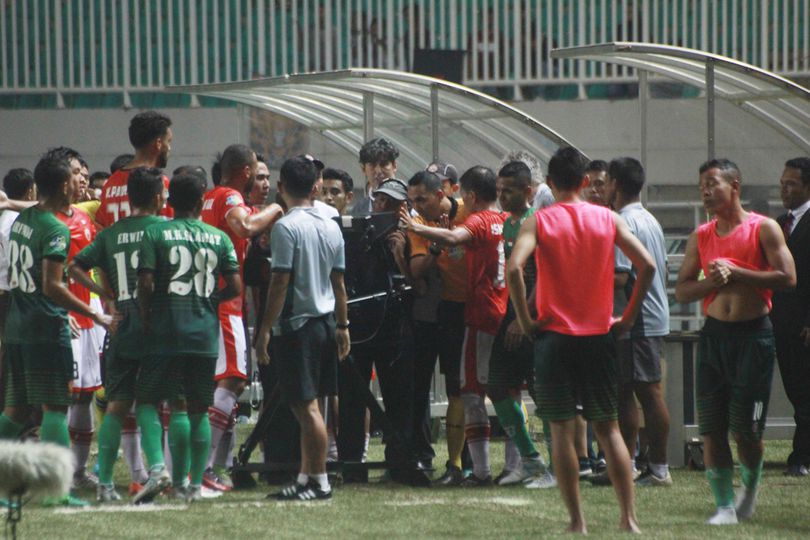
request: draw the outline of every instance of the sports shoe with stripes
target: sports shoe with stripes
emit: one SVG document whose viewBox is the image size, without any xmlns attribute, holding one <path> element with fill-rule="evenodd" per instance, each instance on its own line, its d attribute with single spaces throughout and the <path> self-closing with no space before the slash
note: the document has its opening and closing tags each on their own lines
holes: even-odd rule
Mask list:
<svg viewBox="0 0 810 540">
<path fill-rule="evenodd" d="M 310 479 L 306 485 L 302 485 L 297 482 L 285 488 L 278 493 L 269 495 L 268 498 L 273 498 L 282 501 L 305 501 L 324 500 L 331 499 L 332 495 L 332 490 L 324 491 L 318 483 Z"/>
<path fill-rule="evenodd" d="M 156 496 L 162 492 L 172 484 L 170 475 L 164 466 L 159 469 L 150 471 L 149 477 L 142 490 L 133 496 L 132 502 L 137 505 L 152 502 Z"/>
</svg>

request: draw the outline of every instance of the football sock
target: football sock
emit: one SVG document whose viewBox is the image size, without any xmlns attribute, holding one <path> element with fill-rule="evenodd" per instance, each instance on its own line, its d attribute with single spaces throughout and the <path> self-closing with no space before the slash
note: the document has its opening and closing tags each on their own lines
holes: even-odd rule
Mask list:
<svg viewBox="0 0 810 540">
<path fill-rule="evenodd" d="M 206 413 L 188 414 L 190 426 L 190 442 L 191 460 L 190 465 L 191 485 L 200 485 L 208 462 L 208 455 L 211 448 L 211 444 L 212 430 L 210 424 L 208 415 Z"/>
<path fill-rule="evenodd" d="M 520 468 L 521 460 L 520 452 L 519 451 L 513 440 L 508 438 L 505 442 L 505 446 L 504 451 L 505 455 L 504 470 L 511 471 L 515 471 Z"/>
<path fill-rule="evenodd" d="M 98 454 L 99 476 L 99 483 L 108 486 L 113 484 L 113 470 L 121 440 L 122 427 L 122 423 L 119 417 L 114 414 L 105 414 L 99 429 L 98 436 Z"/>
<path fill-rule="evenodd" d="M 70 449 L 70 439 L 67 422 L 67 414 L 55 411 L 44 411 L 42 422 L 40 429 L 40 440 L 44 442 L 49 442 L 57 444 Z"/>
<path fill-rule="evenodd" d="M 311 478 L 316 481 L 319 485 L 321 490 L 325 492 L 329 492 L 331 488 L 330 487 L 327 474 L 323 473 L 324 474 L 319 474 L 311 475 Z"/>
<path fill-rule="evenodd" d="M 446 424 L 448 455 L 448 460 L 451 465 L 461 470 L 462 462 L 461 458 L 464 446 L 465 436 L 464 405 L 460 397 L 449 397 L 446 413 Z"/>
<path fill-rule="evenodd" d="M 298 484 L 302 485 L 302 486 L 307 484 L 308 482 L 309 477 L 308 475 L 303 473 L 299 473 L 296 480 Z"/>
<path fill-rule="evenodd" d="M 649 463 L 648 466 L 652 474 L 661 479 L 666 478 L 669 471 L 669 467 L 668 464 L 659 464 Z"/>
<path fill-rule="evenodd" d="M 219 444 L 217 446 L 217 451 L 214 459 L 213 464 L 227 469 L 231 467 L 233 463 L 233 453 L 235 446 L 235 439 L 234 432 L 236 421 L 236 417 L 238 410 L 238 405 L 235 405 L 229 420 L 228 426 L 226 430 L 223 434 Z"/>
<path fill-rule="evenodd" d="M 148 404 L 141 404 L 136 407 L 136 413 L 137 423 L 141 431 L 141 445 L 150 469 L 165 465 L 163 449 L 161 437 L 163 431 L 156 407 Z"/>
<path fill-rule="evenodd" d="M 490 462 L 489 457 L 490 425 L 483 396 L 476 394 L 464 394 L 462 398 L 464 403 L 465 419 L 465 434 L 473 464 L 473 474 L 481 480 L 491 476 Z"/>
<path fill-rule="evenodd" d="M 0 439 L 13 439 L 18 437 L 24 428 L 25 426 L 16 422 L 12 419 L 4 414 L 0 414 Z"/>
<path fill-rule="evenodd" d="M 172 411 L 169 424 L 169 445 L 173 463 L 172 480 L 174 486 L 182 486 L 186 484 L 190 468 L 191 458 L 190 440 L 191 428 L 188 414 L 184 411 Z"/>
<path fill-rule="evenodd" d="M 85 471 L 90 452 L 90 447 L 93 436 L 93 412 L 90 402 L 74 404 L 69 407 L 68 419 L 69 433 L 76 462 L 76 472 L 80 473 Z"/>
<path fill-rule="evenodd" d="M 725 507 L 732 507 L 734 503 L 733 480 L 733 468 L 721 468 L 713 467 L 706 469 L 706 475 L 717 506 L 718 508 Z"/>
<path fill-rule="evenodd" d="M 120 445 L 123 452 L 124 459 L 130 471 L 131 481 L 140 483 L 144 483 L 148 477 L 145 468 L 141 451 L 141 440 L 140 433 L 134 413 L 130 412 L 124 419 L 121 430 L 121 440 Z"/>
<path fill-rule="evenodd" d="M 521 456 L 525 457 L 536 454 L 537 450 L 531 439 L 528 429 L 526 418 L 521 404 L 510 397 L 493 404 L 499 420 L 509 438 L 513 441 Z"/>
<path fill-rule="evenodd" d="M 211 443 L 210 455 L 207 465 L 212 467 L 216 452 L 224 432 L 227 430 L 233 410 L 237 400 L 237 396 L 234 392 L 222 387 L 217 387 L 214 393 L 214 399 L 213 404 L 208 410 L 210 423 Z"/>
<path fill-rule="evenodd" d="M 750 490 L 756 489 L 761 479 L 763 467 L 764 459 L 761 459 L 757 466 L 752 469 L 748 468 L 744 463 L 740 463 L 742 485 L 747 489 Z"/>
</svg>

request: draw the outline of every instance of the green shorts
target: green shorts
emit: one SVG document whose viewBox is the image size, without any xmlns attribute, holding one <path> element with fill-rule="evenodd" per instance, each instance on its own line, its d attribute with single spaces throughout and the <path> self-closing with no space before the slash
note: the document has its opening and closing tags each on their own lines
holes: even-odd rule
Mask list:
<svg viewBox="0 0 810 540">
<path fill-rule="evenodd" d="M 488 387 L 509 388 L 520 388 L 525 384 L 529 385 L 530 392 L 534 391 L 533 385 L 534 379 L 534 348 L 531 341 L 524 339 L 516 350 L 506 350 L 504 341 L 507 327 L 515 318 L 507 316 L 503 322 L 493 344 L 489 366 Z"/>
<path fill-rule="evenodd" d="M 538 416 L 549 421 L 563 421 L 575 418 L 578 404 L 582 405 L 582 413 L 587 420 L 599 422 L 618 419 L 618 393 L 615 338 L 611 333 L 594 336 L 573 336 L 550 332 L 544 332 L 536 339 L 534 345 L 535 377 L 535 393 Z"/>
<path fill-rule="evenodd" d="M 4 344 L 3 369 L 5 383 L 5 406 L 43 405 L 66 406 L 72 404 L 71 385 L 74 378 L 74 361 L 71 347 L 44 343 L 46 344 Z"/>
<path fill-rule="evenodd" d="M 775 359 L 775 342 L 769 317 L 765 316 L 754 320 L 728 323 L 708 317 L 700 335 L 696 379 L 699 428 L 701 434 L 731 431 L 735 433 L 747 434 L 761 438 L 765 426 Z"/>
<path fill-rule="evenodd" d="M 104 353 L 104 360 L 103 383 L 108 401 L 131 401 L 135 399 L 135 389 L 138 372 L 141 365 L 141 358 L 123 356 L 113 340 Z"/>
<path fill-rule="evenodd" d="M 156 404 L 164 400 L 174 401 L 183 399 L 204 406 L 210 406 L 213 402 L 213 395 L 215 388 L 214 378 L 217 356 L 212 357 L 189 355 L 166 356 L 158 355 L 149 355 L 142 360 L 135 387 L 135 397 L 138 402 L 145 404 Z"/>
</svg>

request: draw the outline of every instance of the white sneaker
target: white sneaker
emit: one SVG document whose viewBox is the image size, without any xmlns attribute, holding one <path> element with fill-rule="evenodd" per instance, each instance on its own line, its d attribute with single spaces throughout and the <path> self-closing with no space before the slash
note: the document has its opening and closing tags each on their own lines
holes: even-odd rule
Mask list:
<svg viewBox="0 0 810 540">
<path fill-rule="evenodd" d="M 98 503 L 103 503 L 119 501 L 121 500 L 121 497 L 116 491 L 113 485 L 107 485 L 99 484 L 97 487 L 97 495 L 96 499 Z"/>
<path fill-rule="evenodd" d="M 202 485 L 198 490 L 199 497 L 192 500 L 211 499 L 221 497 L 224 493 L 221 491 L 210 489 Z M 191 485 L 191 490 L 198 489 Z"/>
<path fill-rule="evenodd" d="M 529 489 L 542 489 L 555 488 L 557 485 L 557 480 L 551 472 L 547 471 L 542 475 L 537 477 L 530 481 L 525 483 L 525 487 Z"/>
<path fill-rule="evenodd" d="M 748 520 L 753 516 L 756 506 L 758 489 L 748 489 L 744 487 L 737 491 L 736 504 L 735 503 L 737 518 L 742 521 Z"/>
<path fill-rule="evenodd" d="M 521 466 L 526 473 L 527 473 L 529 477 L 535 477 L 543 475 L 547 471 L 547 467 L 545 463 L 540 456 L 532 458 L 522 458 Z"/>
<path fill-rule="evenodd" d="M 172 484 L 170 475 L 165 467 L 159 469 L 150 471 L 148 479 L 142 490 L 133 496 L 132 501 L 136 505 L 150 502 L 168 487 Z"/>
<path fill-rule="evenodd" d="M 708 520 L 707 519 L 707 524 L 712 525 L 736 525 L 738 522 L 736 511 L 734 507 L 721 507 L 717 509 L 717 513 Z"/>
<path fill-rule="evenodd" d="M 502 486 L 513 485 L 521 483 L 531 478 L 533 476 L 529 474 L 523 466 L 520 466 L 516 469 L 511 471 L 507 474 L 502 476 L 497 482 L 497 485 Z"/>
</svg>

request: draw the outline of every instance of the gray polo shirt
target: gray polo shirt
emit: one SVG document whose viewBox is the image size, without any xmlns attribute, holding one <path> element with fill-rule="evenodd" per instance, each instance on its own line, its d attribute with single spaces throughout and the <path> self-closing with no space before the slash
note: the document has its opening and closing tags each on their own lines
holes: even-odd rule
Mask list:
<svg viewBox="0 0 810 540">
<path fill-rule="evenodd" d="M 272 227 L 271 238 L 272 266 L 273 272 L 291 272 L 291 279 L 282 313 L 273 329 L 273 333 L 288 333 L 302 327 L 308 319 L 323 316 L 335 311 L 335 298 L 330 279 L 331 271 L 343 272 L 345 268 L 344 242 L 340 228 L 335 221 L 326 218 L 321 211 L 312 207 L 294 207 Z"/>
<path fill-rule="evenodd" d="M 642 309 L 629 335 L 624 335 L 619 338 L 636 337 L 655 337 L 669 335 L 669 307 L 666 286 L 667 273 L 666 264 L 666 248 L 662 228 L 653 215 L 644 208 L 639 201 L 623 207 L 618 213 L 624 219 L 633 235 L 637 238 L 652 256 L 657 268 L 652 284 L 642 304 Z M 631 262 L 617 247 L 615 253 L 615 272 L 629 272 L 631 277 L 624 289 L 616 289 L 614 296 L 614 314 L 620 315 L 629 298 L 636 275 Z"/>
</svg>

